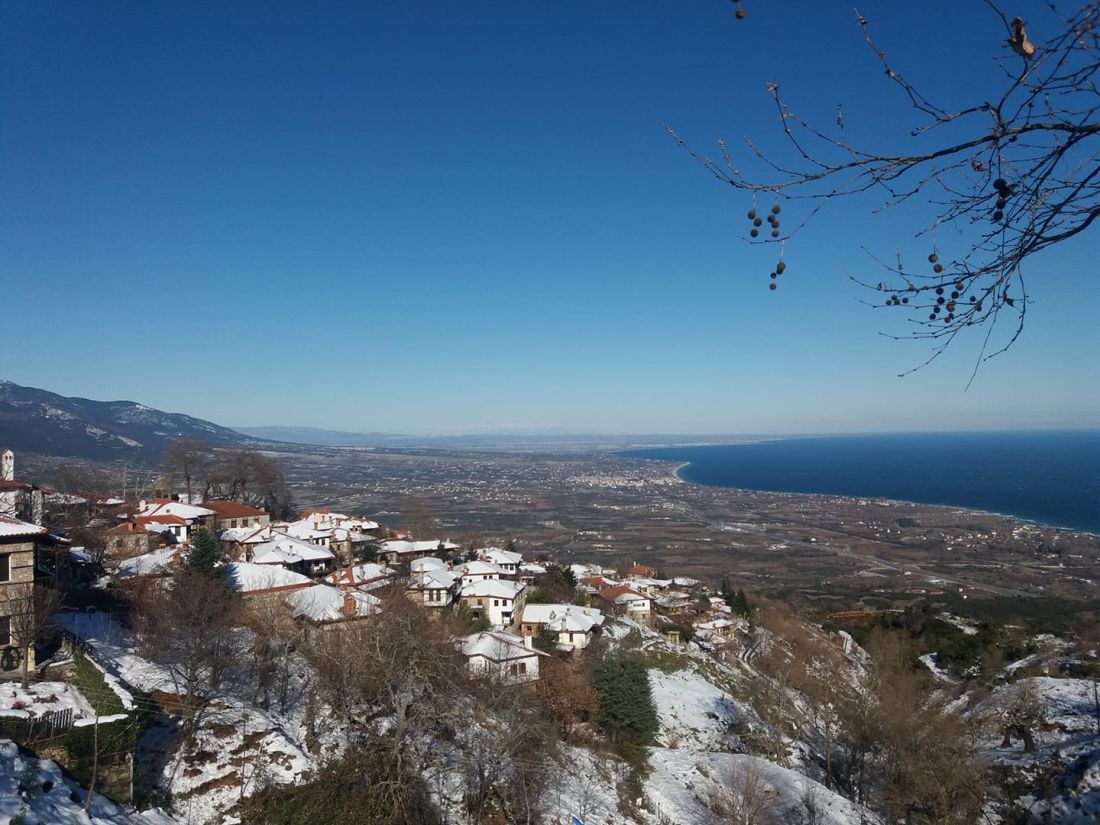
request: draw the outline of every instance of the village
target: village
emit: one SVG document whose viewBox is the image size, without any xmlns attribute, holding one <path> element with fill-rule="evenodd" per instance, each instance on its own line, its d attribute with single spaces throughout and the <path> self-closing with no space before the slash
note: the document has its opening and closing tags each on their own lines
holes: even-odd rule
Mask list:
<svg viewBox="0 0 1100 825">
<path fill-rule="evenodd" d="M 226 586 L 250 600 L 278 600 L 294 619 L 317 628 L 363 619 L 379 612 L 386 592 L 398 589 L 429 613 L 458 612 L 478 631 L 458 641 L 474 670 L 493 669 L 511 681 L 537 680 L 539 660 L 548 650 L 563 653 L 584 650 L 597 638 L 606 615 L 620 615 L 649 624 L 675 642 L 694 640 L 708 649 L 722 650 L 733 636 L 731 599 L 716 595 L 708 584 L 689 577 L 661 578 L 655 568 L 641 564 L 608 569 L 597 563 L 558 564 L 553 558 L 525 559 L 512 540 L 506 546 L 463 546 L 445 538 L 414 537 L 365 518 L 334 512 L 329 508 L 308 508 L 295 521 L 273 521 L 268 512 L 233 501 L 185 502 L 185 496 L 143 499 L 131 506 L 112 498 L 98 504 L 95 521 L 115 524 L 105 531 L 99 586 L 116 588 L 123 593 L 140 581 L 170 587 L 174 573 L 186 564 L 195 537 L 216 538 Z M 89 585 L 93 562 L 86 550 L 33 521 L 35 505 L 41 522 L 44 496 L 28 487 L 32 521 L 2 516 L 4 588 Z M 2 656 L 8 672 L 20 670 L 23 655 L 9 617 L 0 617 Z M 30 668 L 36 667 L 33 644 L 27 651 Z M 14 479 L 6 479 L 10 488 L 23 490 Z M 14 461 L 8 450 L 4 457 L 10 467 Z M 553 593 L 561 602 L 547 601 Z"/>
</svg>

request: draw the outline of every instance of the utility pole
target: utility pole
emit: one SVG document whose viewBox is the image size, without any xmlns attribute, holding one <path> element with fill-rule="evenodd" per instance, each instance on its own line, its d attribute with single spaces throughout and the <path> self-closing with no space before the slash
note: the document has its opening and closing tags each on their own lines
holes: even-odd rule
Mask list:
<svg viewBox="0 0 1100 825">
<path fill-rule="evenodd" d="M 91 777 L 86 802 L 84 807 L 86 812 L 90 812 L 97 778 L 98 768 L 98 736 L 99 714 L 96 709 L 93 730 L 93 761 Z"/>
</svg>

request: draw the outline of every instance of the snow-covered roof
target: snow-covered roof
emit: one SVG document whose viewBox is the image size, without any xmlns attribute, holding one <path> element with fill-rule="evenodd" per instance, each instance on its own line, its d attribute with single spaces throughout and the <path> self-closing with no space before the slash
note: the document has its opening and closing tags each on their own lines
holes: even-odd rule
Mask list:
<svg viewBox="0 0 1100 825">
<path fill-rule="evenodd" d="M 189 521 L 215 515 L 215 511 L 210 509 L 176 501 L 167 501 L 159 502 L 153 501 L 147 503 L 138 515 L 145 516 L 152 516 L 173 515 Z"/>
<path fill-rule="evenodd" d="M 312 580 L 301 574 L 290 571 L 276 565 L 264 565 L 242 562 L 235 562 L 226 565 L 226 580 L 227 586 L 247 594 L 265 591 L 307 587 L 313 584 Z"/>
<path fill-rule="evenodd" d="M 324 578 L 325 582 L 339 586 L 363 587 L 384 586 L 391 580 L 395 573 L 394 569 L 375 563 L 364 563 L 338 569 Z"/>
<path fill-rule="evenodd" d="M 665 589 L 672 583 L 672 579 L 662 580 L 641 576 L 635 576 L 630 579 L 631 584 L 639 588 L 648 588 Z"/>
<path fill-rule="evenodd" d="M 672 583 L 677 586 L 690 588 L 701 584 L 700 580 L 689 577 L 680 576 L 672 578 Z"/>
<path fill-rule="evenodd" d="M 603 624 L 604 616 L 598 609 L 566 604 L 529 604 L 524 607 L 521 622 L 546 625 L 552 630 L 559 632 L 588 632 L 593 628 Z"/>
<path fill-rule="evenodd" d="M 316 528 L 312 523 L 307 520 L 300 520 L 298 521 L 289 523 L 282 527 L 280 532 L 297 539 L 306 540 L 331 538 L 333 532 L 331 527 L 325 528 Z"/>
<path fill-rule="evenodd" d="M 379 599 L 366 593 L 352 590 L 344 590 L 325 584 L 314 584 L 313 586 L 292 592 L 286 597 L 295 615 L 319 622 L 334 621 L 371 615 L 377 612 L 380 604 Z"/>
<path fill-rule="evenodd" d="M 74 562 L 81 563 L 90 563 L 93 561 L 92 557 L 83 546 L 79 546 L 75 547 L 70 547 L 68 551 L 70 556 Z"/>
<path fill-rule="evenodd" d="M 486 597 L 491 598 L 514 599 L 524 588 L 523 584 L 507 580 L 493 579 L 471 581 L 463 584 L 460 593 L 461 597 Z"/>
<path fill-rule="evenodd" d="M 0 537 L 17 537 L 42 535 L 46 535 L 48 532 L 47 528 L 35 524 L 4 516 L 0 516 Z"/>
<path fill-rule="evenodd" d="M 479 554 L 482 559 L 500 565 L 504 564 L 517 565 L 523 560 L 521 554 L 500 548 L 490 547 L 479 551 Z"/>
<path fill-rule="evenodd" d="M 723 630 L 734 626 L 735 623 L 727 619 L 719 618 L 706 622 L 697 624 L 695 629 L 716 630 Z"/>
<path fill-rule="evenodd" d="M 269 533 L 266 528 L 251 526 L 249 527 L 225 528 L 218 532 L 218 538 L 223 541 L 241 544 L 260 544 L 269 540 Z"/>
<path fill-rule="evenodd" d="M 642 600 L 650 601 L 651 597 L 627 585 L 620 585 L 601 591 L 601 596 L 606 599 L 618 604 L 631 601 Z"/>
<path fill-rule="evenodd" d="M 473 576 L 506 575 L 506 571 L 497 565 L 489 562 L 478 560 L 466 562 L 454 568 L 454 572 L 461 577 Z"/>
<path fill-rule="evenodd" d="M 164 574 L 169 573 L 174 559 L 178 559 L 179 548 L 163 548 L 152 552 L 127 559 L 121 562 L 118 569 L 118 577 L 124 577 Z"/>
<path fill-rule="evenodd" d="M 535 575 L 543 574 L 547 572 L 547 567 L 540 564 L 528 562 L 524 562 L 519 565 L 519 569 L 521 572 Z"/>
<path fill-rule="evenodd" d="M 359 518 L 346 518 L 340 521 L 340 527 L 350 530 L 360 531 L 365 532 L 377 530 L 380 525 L 376 522 L 371 520 Z"/>
<path fill-rule="evenodd" d="M 461 648 L 464 655 L 468 657 L 481 656 L 487 659 L 498 662 L 535 656 L 546 656 L 546 653 L 527 647 L 520 638 L 503 632 L 485 631 L 462 638 Z"/>
<path fill-rule="evenodd" d="M 288 536 L 280 536 L 255 547 L 253 555 L 253 562 L 257 564 L 292 564 L 304 561 L 308 562 L 329 560 L 333 558 L 333 554 L 325 548 L 304 543 Z"/>
<path fill-rule="evenodd" d="M 448 570 L 435 568 L 428 568 L 413 576 L 421 589 L 451 589 L 459 578 L 454 573 Z"/>
<path fill-rule="evenodd" d="M 396 553 L 400 555 L 415 553 L 428 553 L 435 552 L 442 545 L 444 550 L 452 551 L 458 549 L 458 545 L 451 542 L 437 539 L 422 541 L 399 539 L 382 542 L 382 551 L 388 553 Z"/>
<path fill-rule="evenodd" d="M 410 561 L 410 571 L 415 574 L 431 569 L 446 569 L 446 564 L 442 559 L 432 556 L 421 558 Z"/>
</svg>

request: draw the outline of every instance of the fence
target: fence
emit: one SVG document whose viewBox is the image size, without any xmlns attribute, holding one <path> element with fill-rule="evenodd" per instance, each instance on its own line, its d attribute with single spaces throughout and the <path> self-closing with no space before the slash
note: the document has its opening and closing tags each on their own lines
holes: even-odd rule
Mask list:
<svg viewBox="0 0 1100 825">
<path fill-rule="evenodd" d="M 50 740 L 59 738 L 74 727 L 74 712 L 72 708 L 62 710 L 48 711 L 38 715 L 22 714 L 18 711 L 8 711 L 0 716 L 0 736 L 11 739 L 23 747 L 30 748 Z"/>
</svg>

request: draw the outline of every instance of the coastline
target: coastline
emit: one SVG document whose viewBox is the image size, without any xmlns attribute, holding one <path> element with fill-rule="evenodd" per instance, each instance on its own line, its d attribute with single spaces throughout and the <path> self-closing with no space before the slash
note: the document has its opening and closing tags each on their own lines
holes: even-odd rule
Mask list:
<svg viewBox="0 0 1100 825">
<path fill-rule="evenodd" d="M 997 517 L 1016 524 L 1071 533 L 1079 535 L 1100 538 L 1100 531 L 1095 531 L 1043 522 L 1008 513 L 963 506 L 944 502 L 931 502 L 900 499 L 877 495 L 854 495 L 831 493 L 763 489 L 712 484 L 690 480 L 681 475 L 682 471 L 691 465 L 691 461 L 679 461 L 671 470 L 672 477 L 681 483 L 714 489 L 723 489 L 766 494 L 826 497 L 853 503 L 866 500 L 871 500 L 899 505 L 921 507 L 933 507 L 981 516 Z M 675 461 L 666 459 L 642 459 L 649 460 Z"/>
</svg>

